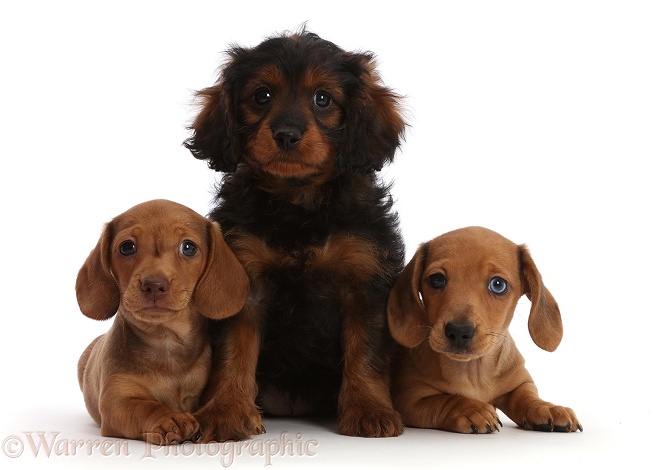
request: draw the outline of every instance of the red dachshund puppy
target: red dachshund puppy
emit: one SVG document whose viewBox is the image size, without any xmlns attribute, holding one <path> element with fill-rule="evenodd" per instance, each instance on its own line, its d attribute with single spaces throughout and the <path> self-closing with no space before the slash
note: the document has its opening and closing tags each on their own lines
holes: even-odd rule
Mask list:
<svg viewBox="0 0 653 470">
<path fill-rule="evenodd" d="M 393 395 L 396 406 L 408 426 L 439 429 L 463 433 L 492 433 L 501 426 L 495 407 L 501 409 L 511 420 L 527 429 L 566 432 L 582 430 L 573 410 L 541 400 L 532 378 L 524 366 L 524 361 L 508 331 L 518 299 L 525 294 L 532 303 L 528 324 L 531 337 L 541 349 L 554 351 L 562 339 L 562 325 L 558 305 L 546 287 L 526 247 L 516 245 L 495 232 L 479 227 L 470 227 L 453 231 L 436 238 L 420 247 L 393 288 L 388 305 L 390 328 L 393 336 L 401 345 L 396 368 Z"/>
<path fill-rule="evenodd" d="M 224 241 L 219 226 L 186 207 L 169 201 L 155 200 L 135 206 L 107 224 L 99 241 L 79 272 L 76 284 L 77 297 L 82 314 L 101 321 L 116 316 L 113 324 L 107 333 L 95 339 L 82 354 L 78 364 L 78 377 L 88 411 L 100 426 L 102 435 L 146 440 L 161 446 L 196 439 L 201 426 L 192 414 L 197 410 L 201 394 L 208 380 L 211 363 L 211 351 L 206 320 L 224 318 L 239 312 L 250 290 L 246 273 Z"/>
<path fill-rule="evenodd" d="M 259 406 L 266 414 L 288 416 L 338 413 L 338 433 L 355 436 L 397 436 L 404 429 L 399 414 L 393 409 L 389 392 L 389 335 L 385 313 L 390 288 L 403 267 L 404 250 L 388 187 L 381 183 L 375 173 L 392 160 L 405 130 L 398 96 L 380 82 L 372 53 L 348 52 L 312 33 L 303 31 L 270 38 L 253 48 L 233 47 L 216 85 L 199 92 L 202 107 L 192 126 L 193 135 L 185 143 L 196 158 L 208 161 L 210 168 L 223 173 L 211 218 L 222 225 L 226 241 L 245 268 L 251 281 L 251 295 L 241 313 L 215 330 L 216 372 L 198 417 L 205 430 L 205 439 L 242 439 L 264 431 Z"/>
</svg>

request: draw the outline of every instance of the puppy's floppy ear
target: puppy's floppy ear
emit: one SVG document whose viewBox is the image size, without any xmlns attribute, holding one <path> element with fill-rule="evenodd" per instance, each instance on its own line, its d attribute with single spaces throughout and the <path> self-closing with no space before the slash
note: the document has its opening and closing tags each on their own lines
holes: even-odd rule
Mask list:
<svg viewBox="0 0 653 470">
<path fill-rule="evenodd" d="M 92 250 L 79 272 L 76 281 L 76 294 L 79 307 L 83 314 L 92 319 L 103 320 L 110 318 L 117 312 L 120 301 L 120 295 L 119 288 L 110 271 L 110 255 L 113 226 L 109 222 L 105 227 L 96 247 Z"/>
<path fill-rule="evenodd" d="M 519 245 L 519 251 L 522 279 L 525 293 L 531 302 L 531 309 L 528 321 L 529 334 L 537 346 L 547 351 L 554 351 L 562 341 L 563 329 L 560 311 L 556 301 L 550 292 L 544 285 L 540 274 L 528 250 L 525 245 Z"/>
<path fill-rule="evenodd" d="M 397 342 L 408 348 L 414 348 L 426 338 L 429 331 L 425 308 L 420 297 L 420 287 L 426 250 L 426 245 L 421 245 L 410 262 L 406 266 L 393 287 L 390 294 L 387 309 L 390 332 Z"/>
<path fill-rule="evenodd" d="M 359 78 L 358 86 L 349 100 L 345 110 L 346 118 L 346 138 L 343 151 L 340 156 L 338 163 L 340 171 L 352 169 L 366 173 L 373 170 L 379 171 L 386 163 L 391 162 L 404 134 L 406 125 L 400 109 L 400 96 L 384 86 L 376 70 L 373 53 L 348 53 L 343 53 L 343 63 L 350 73 Z"/>
<path fill-rule="evenodd" d="M 202 315 L 214 319 L 222 319 L 238 313 L 244 305 L 249 293 L 249 279 L 244 269 L 234 254 L 224 241 L 219 224 L 215 222 L 207 222 L 207 233 L 210 243 L 210 247 L 205 270 L 195 289 L 194 296 L 194 305 Z"/>
<path fill-rule="evenodd" d="M 240 155 L 239 140 L 237 129 L 235 104 L 233 98 L 233 74 L 231 70 L 237 51 L 231 51 L 232 61 L 226 65 L 219 80 L 215 86 L 207 88 L 198 92 L 197 96 L 201 101 L 201 109 L 189 130 L 193 131 L 193 135 L 184 142 L 184 146 L 189 149 L 195 158 L 202 160 L 207 160 L 209 167 L 215 171 L 232 172 L 236 170 Z"/>
</svg>

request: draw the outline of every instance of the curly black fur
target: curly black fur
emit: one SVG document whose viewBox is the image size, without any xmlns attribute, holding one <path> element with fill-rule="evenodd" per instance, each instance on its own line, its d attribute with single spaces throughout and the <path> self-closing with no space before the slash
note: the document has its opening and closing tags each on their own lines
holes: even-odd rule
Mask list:
<svg viewBox="0 0 653 470">
<path fill-rule="evenodd" d="M 217 206 L 209 216 L 220 223 L 228 243 L 233 229 L 249 232 L 264 240 L 269 245 L 295 254 L 301 261 L 291 267 L 279 267 L 268 272 L 266 277 L 272 296 L 267 300 L 268 308 L 263 324 L 263 342 L 258 367 L 258 387 L 264 392 L 269 382 L 276 388 L 289 391 L 291 400 L 303 402 L 314 401 L 319 405 L 311 409 L 315 412 L 334 411 L 342 373 L 342 346 L 340 338 L 343 312 L 339 297 L 346 279 L 332 278 L 326 273 L 312 273 L 306 266 L 310 259 L 302 259 L 302 248 L 310 246 L 323 245 L 331 235 L 344 232 L 376 244 L 385 256 L 382 263 L 387 269 L 355 287 L 357 295 L 374 300 L 377 308 L 370 312 L 354 312 L 363 316 L 384 316 L 388 293 L 404 264 L 404 246 L 398 230 L 398 217 L 392 210 L 392 200 L 386 187 L 378 184 L 374 174 L 359 175 L 343 174 L 330 184 L 331 194 L 316 207 L 308 209 L 292 204 L 286 199 L 258 189 L 251 174 L 245 169 L 226 176 L 216 198 Z M 370 357 L 364 358 L 374 370 L 383 370 L 390 348 L 390 339 L 386 326 L 368 331 Z"/>
<path fill-rule="evenodd" d="M 305 30 L 295 34 L 270 38 L 254 48 L 233 47 L 216 85 L 198 93 L 204 104 L 192 127 L 193 135 L 185 143 L 196 158 L 206 160 L 213 170 L 224 172 L 210 217 L 221 224 L 227 244 L 235 244 L 242 234 L 253 235 L 267 247 L 284 253 L 289 262 L 266 268 L 264 275 L 254 280 L 265 294 L 260 330 L 262 340 L 257 369 L 260 404 L 266 409 L 266 393 L 284 397 L 283 414 L 335 412 L 343 376 L 343 360 L 347 346 L 343 341 L 344 318 L 351 316 L 364 326 L 363 339 L 365 350 L 358 359 L 374 378 L 387 376 L 391 343 L 385 318 L 386 303 L 390 290 L 404 263 L 404 247 L 388 186 L 379 181 L 375 172 L 392 160 L 403 136 L 405 124 L 399 109 L 399 97 L 380 83 L 374 67 L 374 56 L 370 53 L 347 52 Z M 308 71 L 317 70 L 337 83 L 342 97 L 337 104 L 343 112 L 338 125 L 320 125 L 320 130 L 335 151 L 334 172 L 318 182 L 312 177 L 268 175 L 251 164 L 256 155 L 247 155 L 246 145 L 268 116 L 261 112 L 261 120 L 247 123 L 243 109 L 253 98 L 245 93 L 249 82 L 256 81 L 262 69 L 271 64 L 281 72 L 289 88 Z M 360 278 L 317 270 L 312 267 L 312 249 L 323 246 L 337 235 L 347 235 L 373 248 L 379 268 L 374 274 Z M 230 334 L 228 327 L 216 329 L 216 344 L 221 342 L 220 334 Z M 361 309 L 346 308 L 351 297 Z"/>
</svg>

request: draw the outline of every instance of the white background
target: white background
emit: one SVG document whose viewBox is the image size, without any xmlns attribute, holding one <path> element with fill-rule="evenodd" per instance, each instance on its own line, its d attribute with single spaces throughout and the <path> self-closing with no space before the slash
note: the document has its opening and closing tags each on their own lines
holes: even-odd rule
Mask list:
<svg viewBox="0 0 653 470">
<path fill-rule="evenodd" d="M 346 49 L 375 51 L 385 83 L 404 96 L 411 127 L 394 164 L 382 174 L 395 182 L 393 191 L 410 257 L 418 244 L 443 232 L 466 225 L 484 225 L 530 247 L 546 283 L 561 306 L 566 332 L 556 353 L 541 352 L 530 340 L 526 328 L 528 301 L 520 303 L 511 329 L 544 399 L 575 408 L 585 430 L 582 434 L 550 434 L 520 431 L 506 417 L 501 434 L 474 436 L 410 429 L 396 439 L 370 440 L 336 436 L 333 424 L 285 420 L 268 421 L 266 439 L 279 441 L 283 432 L 318 442 L 316 456 L 275 456 L 271 462 L 274 468 L 418 467 L 439 468 L 588 468 L 593 464 L 622 465 L 646 459 L 652 409 L 648 382 L 651 377 L 651 208 L 652 198 L 650 161 L 653 154 L 653 10 L 648 1 L 560 1 L 342 2 L 249 1 L 233 2 L 48 2 L 3 2 L 0 7 L 0 238 L 1 359 L 0 414 L 1 468 L 48 466 L 104 467 L 193 464 L 196 468 L 220 468 L 225 463 L 188 448 L 189 456 L 144 458 L 144 447 L 132 441 L 129 456 L 76 455 L 33 455 L 26 432 L 45 432 L 47 440 L 59 439 L 59 454 L 74 440 L 100 441 L 99 431 L 85 410 L 76 377 L 76 361 L 87 344 L 110 326 L 82 316 L 75 301 L 74 285 L 77 272 L 109 219 L 135 204 L 153 198 L 170 198 L 205 214 L 210 207 L 216 175 L 181 146 L 195 112 L 192 92 L 212 84 L 229 43 L 253 46 L 266 37 L 308 21 L 308 28 Z M 244 451 L 233 463 L 234 468 L 265 468 L 265 459 Z M 8 458 L 21 442 L 25 448 L 18 458 Z"/>
</svg>

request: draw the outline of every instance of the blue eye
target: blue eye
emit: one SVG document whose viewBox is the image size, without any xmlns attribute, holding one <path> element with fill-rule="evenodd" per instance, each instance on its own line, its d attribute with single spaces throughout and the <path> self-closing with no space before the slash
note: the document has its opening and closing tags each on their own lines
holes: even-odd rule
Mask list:
<svg viewBox="0 0 653 470">
<path fill-rule="evenodd" d="M 490 280 L 488 287 L 489 291 L 494 294 L 500 296 L 506 293 L 508 289 L 508 285 L 507 281 L 500 277 L 496 276 Z"/>
<path fill-rule="evenodd" d="M 124 256 L 130 256 L 136 253 L 136 246 L 134 242 L 130 240 L 126 241 L 125 241 L 120 244 L 119 249 L 120 253 Z"/>
<path fill-rule="evenodd" d="M 184 240 L 180 246 L 180 253 L 185 256 L 190 257 L 194 256 L 196 254 L 197 250 L 197 246 L 192 242 L 188 240 Z"/>
<path fill-rule="evenodd" d="M 441 290 L 445 287 L 446 283 L 446 276 L 442 273 L 436 273 L 428 276 L 428 282 L 429 286 L 435 290 Z"/>
</svg>

